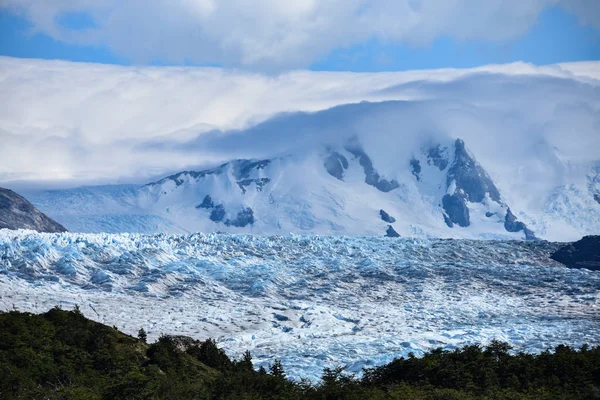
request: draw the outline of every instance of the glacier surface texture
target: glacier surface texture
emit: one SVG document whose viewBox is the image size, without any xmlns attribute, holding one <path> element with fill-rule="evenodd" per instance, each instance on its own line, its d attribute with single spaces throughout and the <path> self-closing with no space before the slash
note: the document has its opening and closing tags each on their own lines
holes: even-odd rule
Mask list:
<svg viewBox="0 0 600 400">
<path fill-rule="evenodd" d="M 345 366 L 348 371 L 359 373 L 365 367 L 380 365 L 397 357 L 441 347 L 448 349 L 471 343 L 485 344 L 494 339 L 507 341 L 518 350 L 537 352 L 562 343 L 574 346 L 600 344 L 600 273 L 568 269 L 548 258 L 561 244 L 538 241 L 485 241 L 432 239 L 283 236 L 264 237 L 220 234 L 167 235 L 111 234 L 42 234 L 33 232 L 0 230 L 0 309 L 43 312 L 56 305 L 69 309 L 77 303 L 86 316 L 134 335 L 142 326 L 153 341 L 161 334 L 188 335 L 197 339 L 214 338 L 231 356 L 238 357 L 247 349 L 251 351 L 256 365 L 266 365 L 279 357 L 290 377 L 318 379 L 323 367 Z"/>
</svg>

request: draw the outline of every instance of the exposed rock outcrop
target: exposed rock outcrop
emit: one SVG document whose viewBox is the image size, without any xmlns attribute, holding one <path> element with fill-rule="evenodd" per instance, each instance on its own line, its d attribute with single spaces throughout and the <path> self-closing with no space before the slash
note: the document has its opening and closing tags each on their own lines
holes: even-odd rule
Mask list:
<svg viewBox="0 0 600 400">
<path fill-rule="evenodd" d="M 518 221 L 516 216 L 511 212 L 510 208 L 508 208 L 505 218 L 504 226 L 507 232 L 518 232 L 523 231 L 527 240 L 535 240 L 536 238 L 534 233 L 530 230 L 527 227 L 523 222 Z"/>
<path fill-rule="evenodd" d="M 344 176 L 344 172 L 348 167 L 349 165 L 346 157 L 339 153 L 334 151 L 333 150 L 325 160 L 324 165 L 328 173 L 332 176 L 338 179 L 343 181 Z"/>
<path fill-rule="evenodd" d="M 254 224 L 255 220 L 253 210 L 248 207 L 240 211 L 237 215 L 235 219 L 229 219 L 225 221 L 225 225 L 229 226 L 240 227 L 245 227 Z"/>
<path fill-rule="evenodd" d="M 457 139 L 454 145 L 454 159 L 446 175 L 446 185 L 449 191 L 442 199 L 442 206 L 444 210 L 444 221 L 450 227 L 456 225 L 467 227 L 471 225 L 468 203 L 479 203 L 494 202 L 508 209 L 504 218 L 504 228 L 510 233 L 523 232 L 526 240 L 536 240 L 535 234 L 522 222 L 518 221 L 516 217 L 502 200 L 498 189 L 488 174 L 483 168 L 467 150 L 464 141 Z M 430 149 L 427 155 L 429 160 L 441 169 L 444 159 L 441 146 L 437 146 Z M 497 213 L 488 211 L 484 214 L 489 218 L 493 217 Z"/>
<path fill-rule="evenodd" d="M 188 179 L 198 180 L 204 177 L 212 175 L 219 175 L 230 170 L 233 176 L 239 181 L 243 181 L 248 179 L 253 171 L 258 171 L 267 167 L 272 161 L 268 159 L 264 160 L 258 160 L 238 159 L 221 165 L 215 168 L 199 171 L 185 171 L 172 175 L 166 177 L 156 182 L 153 182 L 146 185 L 151 187 L 157 185 L 161 185 L 170 181 L 174 182 L 176 186 L 180 186 Z"/>
<path fill-rule="evenodd" d="M 413 158 L 410 162 L 411 170 L 412 173 L 419 182 L 421 179 L 420 175 L 422 170 L 419 160 Z"/>
<path fill-rule="evenodd" d="M 401 236 L 394 230 L 394 229 L 391 225 L 388 225 L 388 226 L 385 237 L 389 237 L 396 238 Z"/>
<path fill-rule="evenodd" d="M 447 215 L 444 215 L 446 224 L 452 228 L 456 224 L 462 227 L 468 227 L 470 224 L 470 216 L 468 206 L 467 208 L 465 197 L 456 193 L 452 195 L 446 194 L 442 199 L 442 205 Z"/>
<path fill-rule="evenodd" d="M 40 232 L 54 233 L 61 232 L 67 232 L 66 228 L 48 217 L 37 209 L 27 200 L 13 191 L 8 189 L 0 188 L 0 229 L 4 228 L 13 230 L 20 229 L 28 229 Z"/>
<path fill-rule="evenodd" d="M 220 204 L 214 207 L 210 215 L 210 219 L 214 222 L 221 222 L 224 220 L 226 213 L 225 209 L 222 204 L 221 206 Z"/>
<path fill-rule="evenodd" d="M 465 200 L 472 202 L 480 202 L 484 200 L 487 193 L 494 202 L 500 202 L 501 197 L 497 188 L 487 173 L 482 167 L 467 151 L 463 140 L 457 139 L 455 142 L 455 155 L 454 160 L 447 174 L 447 186 L 456 185 L 456 190 L 464 193 Z"/>
<path fill-rule="evenodd" d="M 445 195 L 442 200 L 443 207 L 446 214 L 445 218 L 447 225 L 451 227 L 456 224 L 462 227 L 466 227 L 470 225 L 470 221 L 469 210 L 467 206 L 467 202 L 476 203 L 482 202 L 488 195 L 491 200 L 500 203 L 501 199 L 500 193 L 489 176 L 479 163 L 472 157 L 466 149 L 464 141 L 457 139 L 454 145 L 454 159 L 447 173 L 446 180 L 446 187 L 454 190 Z M 441 162 L 440 147 L 438 146 L 431 155 L 431 149 L 429 155 L 434 162 Z"/>
<path fill-rule="evenodd" d="M 437 146 L 433 146 L 427 150 L 427 161 L 429 165 L 433 165 L 437 167 L 441 171 L 447 168 L 449 162 L 447 156 L 447 148 L 439 145 L 435 145 Z"/>
<path fill-rule="evenodd" d="M 206 195 L 202 203 L 195 207 L 198 209 L 201 208 L 206 209 L 210 209 L 214 207 L 214 203 L 210 195 Z"/>
<path fill-rule="evenodd" d="M 256 179 L 245 179 L 237 182 L 238 185 L 245 195 L 247 191 L 247 187 L 252 186 L 250 185 L 255 184 L 256 190 L 257 192 L 261 192 L 263 190 L 264 186 L 268 184 L 271 180 L 268 178 L 260 178 Z"/>
<path fill-rule="evenodd" d="M 581 240 L 565 246 L 561 248 L 552 255 L 551 258 L 565 265 L 570 268 L 583 268 L 595 271 L 600 271 L 600 235 L 594 236 L 584 236 Z"/>
<path fill-rule="evenodd" d="M 390 215 L 382 209 L 380 211 L 380 216 L 383 221 L 391 224 L 392 223 L 396 222 L 396 219 Z"/>
<path fill-rule="evenodd" d="M 244 208 L 238 212 L 235 218 L 231 219 L 226 217 L 228 213 L 222 204 L 215 205 L 210 195 L 207 195 L 202 203 L 195 208 L 212 209 L 209 217 L 213 222 L 220 223 L 224 223 L 226 226 L 243 227 L 254 224 L 255 220 L 253 210 L 249 207 Z"/>
<path fill-rule="evenodd" d="M 365 182 L 383 192 L 389 192 L 399 187 L 399 183 L 395 180 L 389 180 L 383 179 L 375 169 L 372 161 L 368 155 L 364 151 L 358 142 L 354 140 L 346 146 L 346 150 L 354 155 L 358 159 L 360 164 L 363 168 L 365 175 Z"/>
</svg>

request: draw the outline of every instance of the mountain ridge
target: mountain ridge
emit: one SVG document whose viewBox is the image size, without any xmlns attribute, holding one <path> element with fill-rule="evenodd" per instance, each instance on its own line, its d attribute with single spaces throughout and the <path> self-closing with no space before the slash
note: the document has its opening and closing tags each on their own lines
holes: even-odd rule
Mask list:
<svg viewBox="0 0 600 400">
<path fill-rule="evenodd" d="M 408 160 L 396 160 L 396 171 L 384 165 L 384 173 L 380 172 L 381 160 L 366 151 L 359 137 L 349 136 L 345 144 L 336 146 L 316 144 L 311 151 L 264 159 L 237 159 L 208 169 L 183 171 L 142 186 L 128 188 L 110 199 L 114 212 L 108 213 L 115 221 L 115 233 L 130 229 L 134 232 L 151 233 L 218 232 L 268 234 L 303 233 L 343 235 L 491 238 L 534 240 L 539 237 L 527 222 L 528 216 L 510 204 L 481 163 L 477 160 L 465 141 L 459 138 L 423 139 Z M 94 188 L 85 188 L 98 202 L 98 209 L 92 211 L 71 203 L 74 220 L 97 217 L 99 223 L 88 222 L 88 232 L 101 232 L 102 210 L 107 200 L 93 194 Z M 61 197 L 61 191 L 40 192 L 33 198 L 53 216 L 63 206 L 46 201 L 52 197 Z M 144 224 L 142 217 L 157 219 L 153 226 L 138 230 L 135 224 Z M 395 216 L 394 222 L 383 220 L 381 214 L 382 209 Z M 123 230 L 119 228 L 119 218 L 123 220 Z"/>
</svg>

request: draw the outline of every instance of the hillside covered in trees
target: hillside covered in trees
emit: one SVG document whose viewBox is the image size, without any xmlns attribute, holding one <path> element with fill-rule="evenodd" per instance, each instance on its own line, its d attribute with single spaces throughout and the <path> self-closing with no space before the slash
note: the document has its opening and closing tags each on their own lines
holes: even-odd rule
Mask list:
<svg viewBox="0 0 600 400">
<path fill-rule="evenodd" d="M 78 310 L 68 311 L 55 308 L 44 314 L 38 315 L 16 312 L 0 313 L 0 399 L 335 399 L 600 399 L 600 347 L 575 349 L 563 345 L 537 355 L 510 352 L 510 346 L 496 341 L 487 347 L 469 346 L 453 351 L 435 350 L 420 358 L 397 359 L 387 365 L 366 370 L 361 378 L 344 375 L 343 369 L 325 370 L 319 383 L 296 382 L 286 379 L 284 367 L 277 361 L 268 369 L 254 370 L 249 352 L 241 360 L 231 360 L 211 339 L 201 342 L 185 337 L 162 336 L 157 342 L 148 345 L 143 329 L 136 338 L 84 317 Z"/>
</svg>

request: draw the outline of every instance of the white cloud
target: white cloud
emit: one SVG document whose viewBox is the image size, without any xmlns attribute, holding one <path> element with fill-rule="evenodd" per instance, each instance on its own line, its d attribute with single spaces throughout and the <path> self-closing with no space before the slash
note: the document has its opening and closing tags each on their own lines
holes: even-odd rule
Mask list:
<svg viewBox="0 0 600 400">
<path fill-rule="evenodd" d="M 107 45 L 116 52 L 138 63 L 143 63 L 157 59 L 174 62 L 188 61 L 270 70 L 305 67 L 334 49 L 364 42 L 373 37 L 388 41 L 416 44 L 427 44 L 436 37 L 447 36 L 459 39 L 485 39 L 502 41 L 518 37 L 532 26 L 543 9 L 558 2 L 579 15 L 582 22 L 600 27 L 599 3 L 594 0 L 327 0 L 126 0 L 0 0 L 0 6 L 10 7 L 28 17 L 36 30 L 68 43 Z M 93 28 L 75 31 L 61 25 L 59 17 L 67 12 L 85 12 L 92 16 L 96 24 Z"/>
<path fill-rule="evenodd" d="M 468 138 L 477 152 L 492 160 L 498 157 L 497 151 L 510 139 L 511 153 L 520 154 L 517 141 L 527 138 L 530 145 L 541 139 L 557 146 L 570 158 L 597 158 L 600 136 L 600 64 L 595 62 L 538 67 L 520 63 L 467 70 L 444 70 L 384 73 L 293 72 L 274 76 L 202 68 L 162 67 L 127 67 L 0 57 L 0 182 L 19 180 L 38 181 L 63 180 L 70 183 L 115 182 L 132 179 L 142 182 L 169 172 L 226 161 L 233 157 L 260 157 L 286 151 L 307 142 L 314 143 L 327 136 L 346 135 L 354 129 L 369 132 L 368 126 L 396 125 L 402 128 L 368 133 L 384 135 L 384 144 L 394 140 L 407 141 L 409 136 L 425 129 L 440 129 L 451 136 Z M 328 120 L 328 114 L 308 120 L 309 124 L 277 121 L 253 128 L 258 123 L 277 113 L 293 111 L 319 111 L 338 105 L 363 101 L 406 100 L 428 100 L 435 102 L 417 109 L 399 108 L 390 115 L 369 114 L 369 118 L 357 122 L 351 114 Z M 479 134 L 486 140 L 475 141 Z"/>
</svg>

